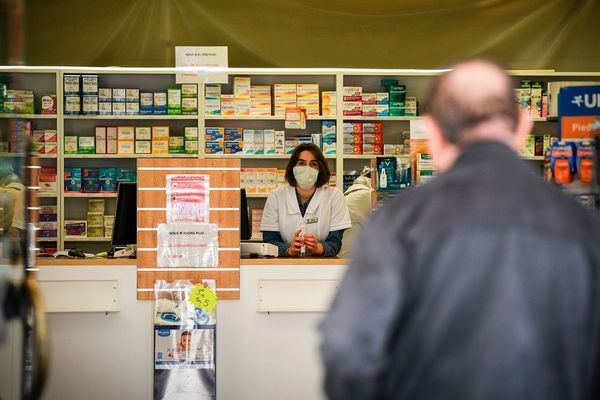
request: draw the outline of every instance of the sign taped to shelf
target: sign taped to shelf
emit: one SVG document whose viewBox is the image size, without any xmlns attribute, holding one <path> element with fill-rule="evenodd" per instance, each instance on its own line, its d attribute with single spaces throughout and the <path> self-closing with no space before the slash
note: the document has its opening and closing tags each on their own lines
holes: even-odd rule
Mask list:
<svg viewBox="0 0 600 400">
<path fill-rule="evenodd" d="M 228 67 L 228 46 L 175 46 L 175 64 L 176 68 L 182 68 L 188 70 L 176 74 L 176 84 L 187 83 L 228 83 L 228 74 L 222 70 Z M 198 72 L 193 69 L 198 67 Z"/>
<path fill-rule="evenodd" d="M 410 120 L 410 139 L 428 139 L 428 135 L 426 131 L 426 127 L 425 120 L 421 118 L 417 118 L 419 119 L 414 119 Z"/>
</svg>

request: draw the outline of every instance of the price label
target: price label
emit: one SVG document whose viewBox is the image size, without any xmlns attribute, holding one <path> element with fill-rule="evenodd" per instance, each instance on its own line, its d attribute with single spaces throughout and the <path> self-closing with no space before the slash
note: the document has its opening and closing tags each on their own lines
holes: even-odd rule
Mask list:
<svg viewBox="0 0 600 400">
<path fill-rule="evenodd" d="M 195 306 L 207 312 L 212 312 L 212 311 L 216 305 L 218 299 L 216 293 L 211 290 L 210 288 L 206 287 L 201 284 L 196 284 L 192 289 L 189 295 L 189 301 Z"/>
</svg>

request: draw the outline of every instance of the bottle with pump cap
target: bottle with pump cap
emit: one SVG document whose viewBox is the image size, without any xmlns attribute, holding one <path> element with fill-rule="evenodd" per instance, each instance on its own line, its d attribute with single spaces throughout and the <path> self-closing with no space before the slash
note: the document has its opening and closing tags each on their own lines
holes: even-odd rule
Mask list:
<svg viewBox="0 0 600 400">
<path fill-rule="evenodd" d="M 379 184 L 379 188 L 382 189 L 387 189 L 387 178 L 386 171 L 383 167 L 380 174 Z"/>
</svg>

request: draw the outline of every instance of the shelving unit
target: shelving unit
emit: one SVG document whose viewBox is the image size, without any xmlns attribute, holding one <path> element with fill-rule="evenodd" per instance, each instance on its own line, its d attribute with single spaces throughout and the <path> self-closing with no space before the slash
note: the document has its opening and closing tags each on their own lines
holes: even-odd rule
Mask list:
<svg viewBox="0 0 600 400">
<path fill-rule="evenodd" d="M 286 130 L 286 137 L 321 132 L 321 121 L 336 121 L 336 155 L 326 155 L 331 170 L 336 172 L 336 186 L 342 189 L 344 170 L 360 170 L 377 156 L 343 154 L 343 122 L 384 122 L 384 143 L 398 143 L 404 132 L 409 131 L 410 123 L 419 117 L 405 116 L 344 116 L 342 87 L 347 86 L 361 86 L 365 92 L 382 92 L 381 78 L 397 78 L 407 89 L 407 96 L 415 96 L 419 100 L 423 99 L 431 79 L 445 70 L 330 69 L 230 69 L 229 83 L 221 85 L 222 93 L 233 93 L 233 76 L 250 76 L 252 85 L 273 85 L 279 83 L 319 83 L 319 91 L 336 91 L 337 113 L 331 116 L 308 116 L 306 130 L 290 130 L 284 129 L 284 116 L 225 116 L 217 115 L 205 116 L 204 99 L 205 87 L 202 83 L 198 87 L 198 115 L 64 115 L 63 75 L 68 74 L 98 74 L 100 87 L 123 88 L 139 88 L 145 91 L 163 90 L 175 85 L 174 69 L 164 68 L 54 68 L 32 67 L 0 67 L 0 76 L 15 76 L 22 83 L 19 89 L 32 90 L 37 94 L 57 94 L 57 115 L 30 114 L 0 114 L 0 121 L 12 120 L 29 120 L 36 129 L 56 129 L 58 137 L 57 155 L 39 155 L 39 163 L 43 166 L 56 166 L 58 173 L 58 193 L 39 193 L 40 204 L 55 204 L 58 209 L 58 237 L 54 239 L 40 238 L 39 242 L 55 241 L 58 249 L 64 249 L 64 243 L 79 242 L 105 245 L 109 238 L 89 238 L 85 240 L 76 240 L 63 237 L 64 219 L 83 219 L 82 207 L 89 198 L 105 198 L 107 202 L 107 214 L 114 214 L 115 193 L 64 193 L 64 168 L 71 166 L 93 167 L 98 166 L 112 166 L 126 168 L 135 168 L 136 160 L 148 158 L 227 158 L 240 159 L 242 168 L 285 168 L 289 155 L 204 155 L 204 127 L 237 127 L 251 129 L 269 129 Z M 156 155 L 136 154 L 64 154 L 64 135 L 91 135 L 95 126 L 116 126 L 125 124 L 139 126 L 168 125 L 173 130 L 180 130 L 187 126 L 197 127 L 199 132 L 198 145 L 200 155 L 185 154 Z M 579 81 L 600 81 L 600 73 L 537 71 L 508 71 L 518 80 L 523 79 L 538 80 L 543 82 L 572 80 Z M 556 132 L 556 116 L 533 117 L 534 125 L 533 134 L 538 135 Z M 262 207 L 267 194 L 248 194 L 250 207 Z M 523 158 L 536 163 L 543 161 L 543 156 Z"/>
</svg>

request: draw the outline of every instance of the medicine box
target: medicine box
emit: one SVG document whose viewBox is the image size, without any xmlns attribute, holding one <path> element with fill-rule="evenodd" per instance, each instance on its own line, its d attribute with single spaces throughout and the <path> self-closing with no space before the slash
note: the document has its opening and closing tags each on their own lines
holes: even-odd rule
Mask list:
<svg viewBox="0 0 600 400">
<path fill-rule="evenodd" d="M 121 102 L 113 101 L 112 106 L 112 114 L 115 115 L 125 115 L 126 113 L 126 104 L 125 102 Z"/>
<path fill-rule="evenodd" d="M 74 74 L 65 74 L 63 77 L 63 89 L 65 95 L 78 95 L 80 92 L 80 82 L 81 76 Z"/>
<path fill-rule="evenodd" d="M 193 98 L 191 97 L 197 98 L 198 92 L 198 86 L 199 85 L 191 83 L 193 84 L 182 84 L 181 87 L 181 96 L 184 98 Z"/>
<path fill-rule="evenodd" d="M 65 192 L 81 192 L 82 188 L 82 175 L 81 168 L 73 167 L 64 167 L 64 188 Z"/>
<path fill-rule="evenodd" d="M 64 231 L 66 237 L 87 237 L 87 221 L 83 220 L 65 220 Z"/>
<path fill-rule="evenodd" d="M 170 136 L 169 139 L 169 153 L 172 154 L 184 154 L 185 152 L 184 137 L 182 136 Z"/>
<path fill-rule="evenodd" d="M 135 128 L 132 126 L 118 126 L 117 129 L 117 139 L 120 141 L 133 141 L 135 138 Z"/>
<path fill-rule="evenodd" d="M 126 89 L 126 93 L 125 100 L 128 103 L 138 103 L 139 105 L 140 95 L 140 90 L 138 89 Z"/>
<path fill-rule="evenodd" d="M 166 115 L 167 113 L 167 93 L 165 92 L 154 92 L 154 98 L 153 113 L 156 115 Z"/>
<path fill-rule="evenodd" d="M 138 140 L 151 140 L 152 138 L 152 132 L 151 127 L 135 127 L 135 139 Z"/>
<path fill-rule="evenodd" d="M 167 140 L 167 142 L 170 135 L 170 130 L 169 126 L 153 126 L 152 129 L 152 140 Z"/>
<path fill-rule="evenodd" d="M 241 153 L 243 150 L 243 141 L 237 140 L 226 141 L 223 142 L 225 146 L 224 151 L 225 154 L 234 154 Z"/>
<path fill-rule="evenodd" d="M 222 137 L 226 140 L 242 140 L 243 138 L 243 129 L 241 128 L 231 128 L 228 127 L 224 128 L 224 137 Z"/>
<path fill-rule="evenodd" d="M 113 98 L 112 89 L 110 88 L 100 88 L 98 89 L 98 93 L 99 101 L 102 102 L 112 102 Z"/>
<path fill-rule="evenodd" d="M 78 154 L 95 154 L 95 137 L 79 136 L 78 139 Z"/>
<path fill-rule="evenodd" d="M 181 108 L 182 112 L 182 115 L 197 115 L 198 111 L 198 102 L 197 98 L 184 98 L 186 97 L 182 98 L 182 104 Z"/>
<path fill-rule="evenodd" d="M 169 140 L 167 139 L 160 139 L 158 140 L 152 140 L 152 145 L 151 143 L 152 150 L 152 154 L 157 155 L 168 155 L 169 153 Z"/>
<path fill-rule="evenodd" d="M 126 89 L 117 88 L 113 88 L 112 90 L 113 98 L 112 96 L 113 102 L 123 102 L 123 104 L 126 100 Z"/>
<path fill-rule="evenodd" d="M 135 153 L 138 154 L 151 154 L 151 141 L 147 140 L 136 140 L 135 143 Z"/>
<path fill-rule="evenodd" d="M 117 168 L 117 182 L 124 182 L 135 183 L 136 181 L 136 173 L 134 169 L 119 168 L 118 170 Z"/>
<path fill-rule="evenodd" d="M 98 85 L 98 75 L 82 75 L 81 80 L 82 94 L 87 94 L 98 95 L 99 88 Z"/>
<path fill-rule="evenodd" d="M 113 111 L 112 110 L 112 102 L 106 102 L 100 101 L 98 104 L 98 114 L 101 115 L 111 115 Z"/>
<path fill-rule="evenodd" d="M 198 128 L 196 127 L 184 127 L 184 136 L 186 140 L 198 140 Z"/>
<path fill-rule="evenodd" d="M 206 141 L 205 144 L 205 149 L 204 153 L 207 154 L 223 154 L 224 150 L 224 148 L 223 150 L 224 144 L 223 140 L 217 140 L 213 141 Z"/>
<path fill-rule="evenodd" d="M 117 168 L 99 168 L 99 180 L 100 184 L 99 191 L 102 192 L 117 192 L 117 183 L 116 179 L 117 173 Z"/>
<path fill-rule="evenodd" d="M 220 127 L 206 127 L 205 130 L 205 141 L 211 141 L 224 139 L 224 129 L 226 128 Z"/>
<path fill-rule="evenodd" d="M 92 193 L 99 192 L 100 187 L 99 174 L 99 168 L 82 168 L 82 192 Z"/>
<path fill-rule="evenodd" d="M 77 154 L 78 152 L 78 137 L 76 136 L 65 136 L 64 143 L 65 146 L 64 151 L 65 154 Z"/>
</svg>

